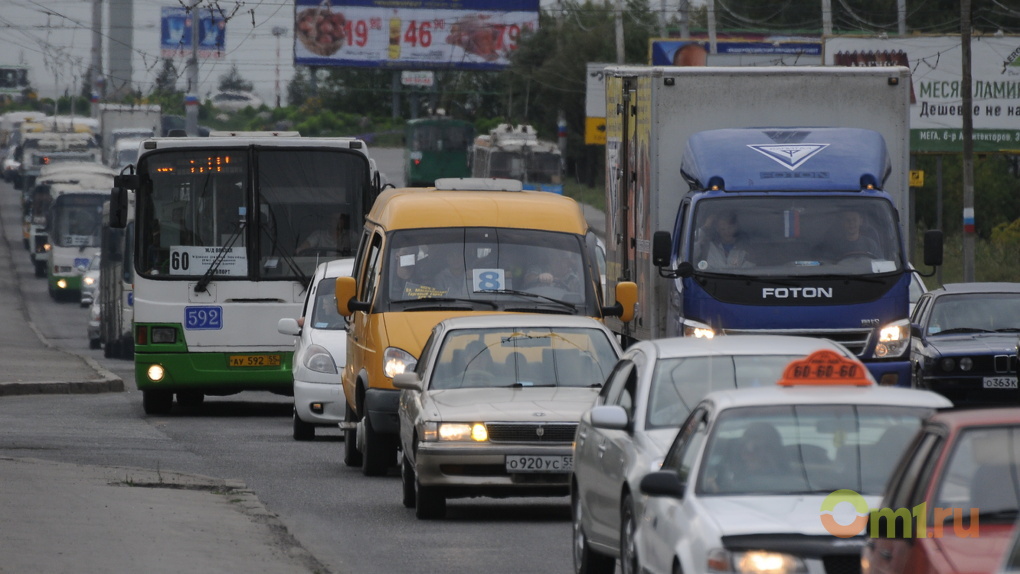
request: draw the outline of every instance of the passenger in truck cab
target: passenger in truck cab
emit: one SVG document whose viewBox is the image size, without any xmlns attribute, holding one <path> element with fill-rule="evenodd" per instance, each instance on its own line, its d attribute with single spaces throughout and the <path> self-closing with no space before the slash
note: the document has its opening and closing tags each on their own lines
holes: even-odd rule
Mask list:
<svg viewBox="0 0 1020 574">
<path fill-rule="evenodd" d="M 748 267 L 754 264 L 748 260 L 748 252 L 746 239 L 741 231 L 737 213 L 731 209 L 712 215 L 699 232 L 699 238 L 695 246 L 695 253 L 694 262 L 698 269 L 706 269 L 726 267 Z"/>
</svg>

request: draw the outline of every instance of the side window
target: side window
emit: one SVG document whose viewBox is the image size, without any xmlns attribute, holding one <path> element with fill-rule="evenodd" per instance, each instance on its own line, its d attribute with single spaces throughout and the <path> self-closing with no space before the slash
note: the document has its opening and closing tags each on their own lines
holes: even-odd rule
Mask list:
<svg viewBox="0 0 1020 574">
<path fill-rule="evenodd" d="M 673 241 L 674 253 L 681 254 L 680 260 L 687 260 L 687 242 L 684 235 L 686 230 L 686 221 L 689 211 L 690 203 L 685 200 L 681 206 L 674 230 Z"/>
<path fill-rule="evenodd" d="M 920 323 L 922 318 L 926 312 L 927 308 L 931 301 L 931 296 L 923 295 L 918 301 L 914 310 L 911 320 L 912 323 Z"/>
<path fill-rule="evenodd" d="M 360 287 L 359 300 L 367 302 L 371 302 L 374 298 L 379 269 L 378 270 L 379 254 L 381 250 L 382 237 L 378 234 L 374 234 L 365 254 L 365 263 L 362 273 L 361 281 L 359 281 Z"/>
<path fill-rule="evenodd" d="M 662 469 L 676 471 L 685 482 L 691 475 L 691 471 L 701 450 L 701 446 L 704 441 L 707 428 L 707 413 L 704 408 L 699 408 L 692 412 L 680 429 L 662 464 Z"/>
<path fill-rule="evenodd" d="M 621 359 L 614 368 L 607 378 L 607 382 L 600 392 L 596 403 L 602 405 L 615 404 L 624 388 L 629 376 L 635 371 L 635 365 L 630 359 Z"/>
<path fill-rule="evenodd" d="M 636 398 L 637 376 L 637 368 L 630 370 L 624 382 L 623 387 L 616 399 L 610 404 L 616 404 L 622 407 L 627 413 L 629 419 L 633 421 Z"/>
<path fill-rule="evenodd" d="M 890 507 L 895 509 L 900 508 L 912 508 L 918 503 L 913 501 L 923 499 L 926 483 L 921 477 L 928 478 L 931 473 L 943 444 L 940 436 L 931 432 L 926 432 L 913 443 L 913 447 L 904 456 L 905 465 L 898 468 L 897 472 L 892 476 L 889 484 L 892 488 L 889 494 Z"/>
</svg>

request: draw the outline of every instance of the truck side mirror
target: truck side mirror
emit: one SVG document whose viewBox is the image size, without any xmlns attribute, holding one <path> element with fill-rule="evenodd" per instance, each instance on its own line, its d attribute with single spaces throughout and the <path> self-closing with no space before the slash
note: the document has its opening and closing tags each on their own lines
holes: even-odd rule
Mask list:
<svg viewBox="0 0 1020 574">
<path fill-rule="evenodd" d="M 654 265 L 658 267 L 668 267 L 670 263 L 672 246 L 672 242 L 670 233 L 665 231 L 658 231 L 653 233 L 652 254 L 652 260 Z"/>
<path fill-rule="evenodd" d="M 931 277 L 935 272 L 935 267 L 942 265 L 943 261 L 943 253 L 944 235 L 941 230 L 929 230 L 925 232 L 923 243 L 923 259 L 925 265 L 933 268 L 928 274 L 918 272 L 925 277 Z"/>
<path fill-rule="evenodd" d="M 124 229 L 127 223 L 128 211 L 128 196 L 127 189 L 123 187 L 114 187 L 111 191 L 109 214 L 109 227 L 116 229 Z"/>
</svg>

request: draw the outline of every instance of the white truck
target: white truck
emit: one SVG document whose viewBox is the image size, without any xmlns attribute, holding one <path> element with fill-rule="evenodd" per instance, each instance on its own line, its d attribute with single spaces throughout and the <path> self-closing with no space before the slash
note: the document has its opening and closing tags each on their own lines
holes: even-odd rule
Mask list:
<svg viewBox="0 0 1020 574">
<path fill-rule="evenodd" d="M 609 318 L 607 324 L 629 341 L 671 336 L 712 336 L 730 333 L 769 333 L 817 336 L 838 341 L 857 354 L 882 384 L 909 385 L 908 255 L 906 239 L 912 222 L 908 192 L 910 71 L 904 67 L 859 68 L 831 67 L 618 67 L 606 67 L 607 131 L 607 299 L 612 300 L 617 281 L 637 282 L 639 306 L 634 321 L 625 324 Z M 835 235 L 845 211 L 862 212 L 875 246 L 853 257 L 836 258 L 820 250 L 828 244 L 850 245 Z M 732 240 L 720 257 L 704 251 L 717 219 L 739 224 L 746 255 L 727 257 Z M 941 253 L 940 236 L 931 238 L 931 253 Z"/>
<path fill-rule="evenodd" d="M 113 153 L 118 137 L 129 137 L 134 138 L 160 136 L 162 112 L 159 105 L 142 104 L 138 105 L 114 104 L 100 104 L 99 109 L 100 143 L 102 150 L 103 163 L 111 164 L 110 158 Z"/>
</svg>

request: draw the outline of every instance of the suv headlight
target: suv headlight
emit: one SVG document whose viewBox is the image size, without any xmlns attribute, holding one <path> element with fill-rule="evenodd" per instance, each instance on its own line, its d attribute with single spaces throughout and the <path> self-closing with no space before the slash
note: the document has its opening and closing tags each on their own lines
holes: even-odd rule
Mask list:
<svg viewBox="0 0 1020 574">
<path fill-rule="evenodd" d="M 910 348 L 910 324 L 909 319 L 903 319 L 889 324 L 881 328 L 879 332 L 879 339 L 875 349 L 875 356 L 879 358 L 892 358 L 901 356 Z"/>
<path fill-rule="evenodd" d="M 417 359 L 412 355 L 401 349 L 393 347 L 389 347 L 385 349 L 383 356 L 383 368 L 385 376 L 392 378 L 398 374 L 412 371 L 416 367 Z"/>
<path fill-rule="evenodd" d="M 337 369 L 335 363 L 330 353 L 324 347 L 317 345 L 311 345 L 304 351 L 303 365 L 310 370 L 316 372 L 330 374 L 337 374 Z"/>
</svg>

